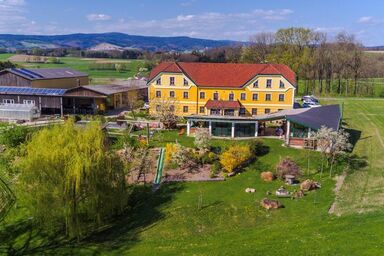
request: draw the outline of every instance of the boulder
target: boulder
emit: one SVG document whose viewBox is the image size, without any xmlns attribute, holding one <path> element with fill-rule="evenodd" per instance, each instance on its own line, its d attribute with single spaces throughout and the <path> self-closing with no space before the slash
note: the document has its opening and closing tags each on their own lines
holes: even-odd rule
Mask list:
<svg viewBox="0 0 384 256">
<path fill-rule="evenodd" d="M 270 182 L 274 180 L 275 177 L 273 173 L 268 171 L 269 172 L 263 172 L 260 174 L 260 178 L 264 181 L 266 182 Z"/>
<path fill-rule="evenodd" d="M 313 180 L 308 179 L 304 181 L 300 184 L 300 189 L 304 191 L 309 191 L 314 190 L 320 188 L 321 188 L 321 184 Z"/>
<path fill-rule="evenodd" d="M 247 193 L 255 193 L 256 190 L 253 188 L 246 188 L 245 191 Z"/>
<path fill-rule="evenodd" d="M 265 197 L 262 201 L 261 199 L 260 205 L 264 208 L 268 210 L 271 209 L 276 209 L 285 207 L 279 202 L 279 201 L 266 198 Z"/>
</svg>

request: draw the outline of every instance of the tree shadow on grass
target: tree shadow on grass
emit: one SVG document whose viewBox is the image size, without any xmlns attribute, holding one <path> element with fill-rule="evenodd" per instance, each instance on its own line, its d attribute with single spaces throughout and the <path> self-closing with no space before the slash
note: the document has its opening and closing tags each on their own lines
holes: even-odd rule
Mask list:
<svg viewBox="0 0 384 256">
<path fill-rule="evenodd" d="M 164 217 L 164 215 L 159 208 L 169 203 L 173 200 L 174 194 L 183 189 L 183 183 L 164 183 L 158 191 L 152 192 L 151 187 L 136 187 L 131 196 L 129 204 L 131 207 L 119 220 L 111 224 L 102 231 L 95 233 L 81 242 L 79 246 L 86 245 L 99 244 L 107 250 L 118 249 L 116 248 L 127 250 L 138 241 L 137 235 L 141 232 L 151 227 Z"/>
<path fill-rule="evenodd" d="M 81 249 L 81 254 L 94 255 L 101 254 L 101 251 L 123 250 L 127 250 L 139 241 L 138 236 L 139 233 L 151 227 L 164 217 L 160 207 L 170 203 L 173 199 L 175 193 L 183 189 L 183 183 L 167 183 L 162 185 L 158 191 L 152 193 L 152 188 L 148 186 L 138 186 L 134 188 L 129 200 L 129 206 L 127 210 L 113 222 L 111 222 L 98 231 L 79 242 L 76 240 L 69 240 L 64 237 L 65 232 L 63 230 L 48 234 L 42 229 L 36 228 L 30 220 L 25 220 L 14 222 L 6 227 L 1 228 L 0 233 L 0 254 L 11 255 L 44 254 L 77 255 Z"/>
<path fill-rule="evenodd" d="M 359 130 L 352 129 L 350 128 L 346 128 L 345 131 L 350 135 L 349 140 L 349 141 L 352 145 L 351 152 L 352 152 L 356 144 L 360 139 L 361 137 L 361 133 L 363 133 Z M 365 139 L 367 138 L 362 138 Z"/>
</svg>

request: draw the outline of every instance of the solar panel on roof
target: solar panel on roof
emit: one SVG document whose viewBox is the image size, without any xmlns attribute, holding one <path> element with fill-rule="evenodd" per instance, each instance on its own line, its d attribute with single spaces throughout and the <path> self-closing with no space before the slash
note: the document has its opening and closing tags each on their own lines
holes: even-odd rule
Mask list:
<svg viewBox="0 0 384 256">
<path fill-rule="evenodd" d="M 23 71 L 26 73 L 27 73 L 35 77 L 36 78 L 43 78 L 45 77 L 41 75 L 30 70 L 26 69 L 20 69 Z"/>
<path fill-rule="evenodd" d="M 23 94 L 30 95 L 34 94 L 39 95 L 50 95 L 54 96 L 63 95 L 66 91 L 66 89 L 56 89 L 40 88 L 36 88 L 16 87 L 1 87 L 0 85 L 0 93 L 6 93 Z"/>
</svg>

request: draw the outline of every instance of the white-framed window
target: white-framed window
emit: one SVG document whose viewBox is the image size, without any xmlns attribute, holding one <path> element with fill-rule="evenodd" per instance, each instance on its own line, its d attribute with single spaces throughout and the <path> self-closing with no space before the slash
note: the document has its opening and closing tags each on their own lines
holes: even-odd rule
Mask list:
<svg viewBox="0 0 384 256">
<path fill-rule="evenodd" d="M 3 99 L 3 103 L 6 104 L 14 104 L 15 103 L 14 99 Z"/>
<path fill-rule="evenodd" d="M 23 104 L 31 105 L 35 105 L 35 100 L 23 100 Z"/>
<path fill-rule="evenodd" d="M 253 84 L 254 89 L 255 88 L 258 88 L 259 87 L 259 83 L 257 79 Z"/>
<path fill-rule="evenodd" d="M 284 87 L 285 89 L 285 85 L 284 82 L 280 80 L 280 83 L 279 88 L 283 89 Z"/>
<path fill-rule="evenodd" d="M 200 92 L 200 99 L 205 99 L 205 92 Z"/>
<path fill-rule="evenodd" d="M 285 100 L 285 95 L 283 94 L 279 94 L 279 101 L 281 102 Z"/>
<path fill-rule="evenodd" d="M 161 91 L 156 91 L 156 98 L 161 98 Z"/>
<path fill-rule="evenodd" d="M 170 77 L 170 85 L 175 85 L 175 77 Z"/>
<path fill-rule="evenodd" d="M 266 94 L 265 97 L 265 101 L 271 101 L 271 94 Z"/>
<path fill-rule="evenodd" d="M 246 100 L 246 93 L 241 93 L 240 97 L 242 101 L 243 100 Z"/>
<path fill-rule="evenodd" d="M 229 101 L 233 101 L 234 99 L 234 93 L 230 93 L 229 96 Z"/>
<path fill-rule="evenodd" d="M 156 81 L 156 85 L 161 85 L 161 78 L 158 78 Z"/>
<path fill-rule="evenodd" d="M 175 92 L 174 91 L 170 91 L 169 93 L 169 97 L 172 98 L 176 97 L 175 96 Z"/>
<path fill-rule="evenodd" d="M 199 109 L 200 114 L 201 113 L 205 113 L 205 107 L 204 106 L 200 106 Z"/>
<path fill-rule="evenodd" d="M 252 108 L 252 115 L 257 115 L 257 108 Z"/>
<path fill-rule="evenodd" d="M 189 93 L 187 92 L 183 92 L 183 97 L 184 99 L 188 99 L 189 97 Z"/>
<path fill-rule="evenodd" d="M 219 95 L 218 92 L 214 92 L 216 93 L 213 93 L 213 100 L 218 100 L 219 99 Z"/>
<path fill-rule="evenodd" d="M 255 92 L 252 96 L 253 101 L 257 101 L 258 99 L 258 94 L 256 93 Z"/>
<path fill-rule="evenodd" d="M 189 84 L 188 80 L 185 78 L 183 80 L 183 84 L 184 86 L 188 86 Z"/>
<path fill-rule="evenodd" d="M 271 88 L 272 86 L 272 79 L 267 79 L 266 84 L 266 88 Z"/>
<path fill-rule="evenodd" d="M 183 106 L 183 113 L 188 113 L 188 106 Z"/>
</svg>

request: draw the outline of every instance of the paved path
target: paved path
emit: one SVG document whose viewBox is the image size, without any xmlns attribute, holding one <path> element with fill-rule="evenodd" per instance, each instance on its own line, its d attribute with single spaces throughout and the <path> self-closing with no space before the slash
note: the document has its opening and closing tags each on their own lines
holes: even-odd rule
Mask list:
<svg viewBox="0 0 384 256">
<path fill-rule="evenodd" d="M 334 191 L 335 193 L 335 200 L 331 206 L 328 212 L 329 214 L 333 214 L 335 210 L 337 202 L 337 197 L 347 175 L 347 174 L 344 170 L 343 174 L 336 177 L 336 183 Z"/>
</svg>

